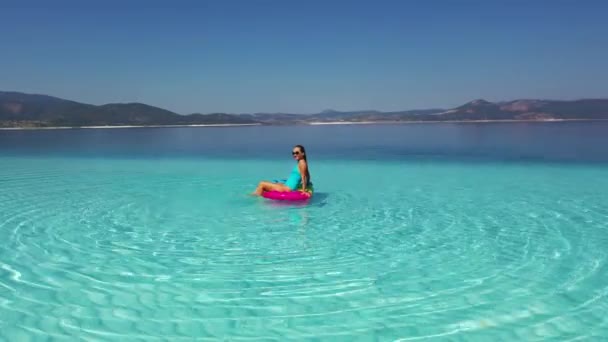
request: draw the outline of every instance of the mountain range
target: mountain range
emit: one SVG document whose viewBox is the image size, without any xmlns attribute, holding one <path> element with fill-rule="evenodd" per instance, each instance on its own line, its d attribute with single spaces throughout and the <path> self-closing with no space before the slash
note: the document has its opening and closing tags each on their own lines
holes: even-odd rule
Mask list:
<svg viewBox="0 0 608 342">
<path fill-rule="evenodd" d="M 509 121 L 513 120 L 528 121 L 571 120 L 608 120 L 608 99 L 585 99 L 568 101 L 527 99 L 504 102 L 490 102 L 483 100 L 475 100 L 458 107 L 450 109 L 432 109 L 385 112 L 373 110 L 350 111 L 346 112 L 328 110 L 314 114 L 273 113 L 233 114 L 222 113 L 202 114 L 198 113 L 183 115 L 164 109 L 140 103 L 120 103 L 100 105 L 91 105 L 44 95 L 0 91 L 0 127 L 39 127 L 132 126 L 194 125 L 217 124 L 244 124 L 285 125 L 342 122 L 425 122 L 460 121 Z"/>
</svg>

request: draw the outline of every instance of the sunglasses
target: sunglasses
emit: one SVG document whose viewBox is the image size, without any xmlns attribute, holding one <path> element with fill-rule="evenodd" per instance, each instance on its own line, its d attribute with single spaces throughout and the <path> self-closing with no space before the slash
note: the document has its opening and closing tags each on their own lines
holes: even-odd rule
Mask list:
<svg viewBox="0 0 608 342">
<path fill-rule="evenodd" d="M 299 155 L 300 153 L 300 151 L 292 151 L 292 155 Z"/>
</svg>

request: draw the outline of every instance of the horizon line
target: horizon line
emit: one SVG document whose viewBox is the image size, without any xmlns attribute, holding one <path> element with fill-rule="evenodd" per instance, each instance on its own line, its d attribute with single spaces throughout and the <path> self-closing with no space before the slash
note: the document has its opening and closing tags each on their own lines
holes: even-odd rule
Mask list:
<svg viewBox="0 0 608 342">
<path fill-rule="evenodd" d="M 162 107 L 156 105 L 152 105 L 142 102 L 111 102 L 100 104 L 93 104 L 70 99 L 48 94 L 10 90 L 0 90 L 1 93 L 12 93 L 29 95 L 34 96 L 44 96 L 66 101 L 74 102 L 98 107 L 108 105 L 121 105 L 138 104 L 152 107 L 171 112 L 175 114 L 184 116 L 193 115 L 212 115 L 216 114 L 239 115 L 258 115 L 262 114 L 275 115 L 279 114 L 288 115 L 312 115 L 321 114 L 327 112 L 343 113 L 356 112 L 369 112 L 388 113 L 433 110 L 440 110 L 447 111 L 477 101 L 483 101 L 494 104 L 498 104 L 521 101 L 542 101 L 565 102 L 572 102 L 590 100 L 608 100 L 608 97 L 581 97 L 569 100 L 562 99 L 542 98 L 534 98 L 528 97 L 497 101 L 489 101 L 482 98 L 476 98 L 463 103 L 457 106 L 444 108 L 440 107 L 435 107 L 393 110 L 385 111 L 374 109 L 366 109 L 338 110 L 331 108 L 326 109 L 311 113 L 300 112 L 300 113 L 293 112 L 267 111 L 243 112 L 238 113 L 230 112 L 209 112 L 205 113 L 201 112 L 181 113 Z"/>
</svg>

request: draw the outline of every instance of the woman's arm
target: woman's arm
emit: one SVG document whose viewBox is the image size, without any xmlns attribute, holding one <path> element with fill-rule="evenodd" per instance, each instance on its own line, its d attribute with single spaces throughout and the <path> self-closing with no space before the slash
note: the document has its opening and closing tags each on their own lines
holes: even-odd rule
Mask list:
<svg viewBox="0 0 608 342">
<path fill-rule="evenodd" d="M 301 175 L 302 185 L 302 190 L 305 191 L 308 183 L 307 174 L 308 174 L 307 169 L 307 165 L 306 161 L 302 160 L 299 163 L 299 170 Z"/>
</svg>

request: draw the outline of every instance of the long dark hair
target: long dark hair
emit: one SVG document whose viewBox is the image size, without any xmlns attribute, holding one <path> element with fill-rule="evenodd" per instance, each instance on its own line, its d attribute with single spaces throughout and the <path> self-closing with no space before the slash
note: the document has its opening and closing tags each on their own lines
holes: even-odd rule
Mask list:
<svg viewBox="0 0 608 342">
<path fill-rule="evenodd" d="M 303 159 L 306 161 L 307 165 L 307 179 L 309 183 L 311 178 L 310 176 L 309 167 L 307 158 L 307 154 L 305 149 L 304 146 L 300 145 L 296 145 L 293 147 L 297 148 L 301 149 L 300 150 L 303 154 Z"/>
</svg>

